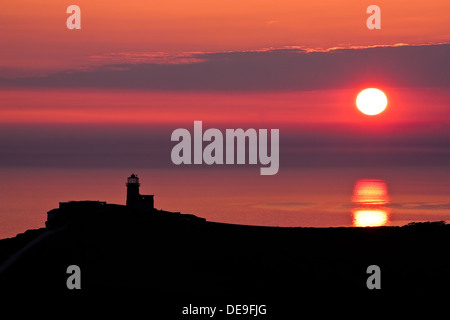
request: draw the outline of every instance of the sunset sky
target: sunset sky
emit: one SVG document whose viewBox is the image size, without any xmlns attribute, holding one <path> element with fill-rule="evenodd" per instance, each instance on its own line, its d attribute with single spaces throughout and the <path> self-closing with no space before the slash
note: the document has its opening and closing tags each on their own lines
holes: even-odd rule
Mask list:
<svg viewBox="0 0 450 320">
<path fill-rule="evenodd" d="M 123 184 L 102 194 L 99 189 L 111 184 L 111 176 L 121 182 L 132 171 L 144 171 L 147 179 L 159 181 L 160 187 L 150 181 L 146 184 L 159 198 L 164 208 L 179 211 L 188 210 L 216 221 L 271 225 L 292 225 L 307 224 L 317 226 L 351 224 L 351 219 L 326 218 L 320 222 L 319 212 L 351 210 L 340 203 L 350 199 L 353 186 L 360 179 L 386 179 L 387 189 L 394 185 L 393 208 L 434 208 L 437 219 L 450 220 L 449 184 L 438 179 L 450 176 L 450 69 L 448 61 L 450 54 L 450 2 L 446 0 L 414 1 L 314 1 L 218 0 L 94 1 L 78 0 L 74 3 L 57 0 L 2 0 L 0 4 L 0 174 L 2 181 L 11 181 L 0 207 L 0 236 L 17 232 L 8 212 L 26 212 L 16 225 L 28 226 L 37 224 L 27 222 L 33 209 L 41 214 L 57 205 L 58 201 L 77 200 L 81 197 L 120 202 Z M 252 166 L 229 168 L 210 167 L 180 168 L 170 162 L 171 132 L 180 126 L 192 130 L 193 120 L 202 120 L 205 128 L 280 128 L 280 175 L 270 178 L 271 189 Z M 361 114 L 354 105 L 357 93 L 368 87 L 380 88 L 388 96 L 388 107 L 382 114 L 372 117 Z M 81 30 L 68 30 L 66 8 L 73 3 L 81 7 Z M 371 3 L 381 7 L 381 30 L 368 30 L 366 9 Z M 41 180 L 52 171 L 69 178 L 60 180 L 61 187 L 72 184 L 66 193 L 59 193 Z M 99 176 L 110 179 L 87 193 L 79 191 L 97 170 L 105 170 Z M 23 187 L 14 175 L 27 182 L 30 201 L 17 205 Z M 411 221 L 413 216 L 392 214 L 393 225 Z M 176 182 L 188 178 L 203 182 L 195 186 Z M 329 184 L 334 195 L 318 193 Z M 417 186 L 417 190 L 408 189 L 405 178 Z M 436 218 L 421 211 L 421 220 Z M 172 184 L 164 185 L 163 171 Z M 230 217 L 226 210 L 242 210 Z M 240 188 L 242 174 L 248 180 Z M 308 184 L 316 193 L 308 194 Z M 324 209 L 328 200 L 335 204 Z"/>
<path fill-rule="evenodd" d="M 81 0 L 71 3 L 54 0 L 39 1 L 33 0 L 3 0 L 0 5 L 0 42 L 3 48 L 0 53 L 0 70 L 13 74 L 20 71 L 25 73 L 72 69 L 113 62 L 133 60 L 133 54 L 152 54 L 159 53 L 170 56 L 191 53 L 229 52 L 298 46 L 309 49 L 326 49 L 337 47 L 407 44 L 411 45 L 444 43 L 448 42 L 450 23 L 448 17 L 450 6 L 447 0 L 415 1 L 402 0 L 388 1 L 382 0 L 375 2 L 382 9 L 382 29 L 373 31 L 366 28 L 366 8 L 374 2 L 351 0 L 345 2 L 334 0 L 323 1 L 259 0 L 219 0 L 215 1 L 199 0 L 161 0 L 153 1 L 139 0 L 129 1 Z M 73 3 L 81 8 L 82 30 L 70 32 L 66 27 L 66 8 Z"/>
</svg>

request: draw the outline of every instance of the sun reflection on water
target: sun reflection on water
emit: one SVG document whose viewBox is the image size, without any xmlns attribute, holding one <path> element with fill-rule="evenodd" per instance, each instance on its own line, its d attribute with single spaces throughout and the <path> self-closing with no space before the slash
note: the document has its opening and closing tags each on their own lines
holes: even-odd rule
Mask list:
<svg viewBox="0 0 450 320">
<path fill-rule="evenodd" d="M 381 209 L 366 209 L 362 210 L 355 210 L 353 213 L 353 225 L 359 227 L 377 226 L 381 226 L 386 225 L 388 219 L 388 215 L 386 211 Z"/>
<path fill-rule="evenodd" d="M 389 214 L 388 210 L 385 206 L 389 201 L 388 193 L 386 185 L 383 180 L 375 180 L 363 179 L 356 182 L 354 190 L 352 200 L 354 207 L 352 211 L 353 215 L 353 225 L 359 227 L 380 226 L 387 225 L 389 218 Z"/>
</svg>

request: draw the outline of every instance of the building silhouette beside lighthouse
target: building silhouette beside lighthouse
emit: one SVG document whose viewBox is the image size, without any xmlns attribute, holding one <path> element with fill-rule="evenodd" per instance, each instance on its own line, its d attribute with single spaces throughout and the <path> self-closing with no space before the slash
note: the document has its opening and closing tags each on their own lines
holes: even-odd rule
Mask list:
<svg viewBox="0 0 450 320">
<path fill-rule="evenodd" d="M 154 195 L 141 195 L 139 189 L 140 185 L 138 176 L 134 174 L 127 178 L 126 186 L 127 188 L 126 205 L 110 204 L 103 201 L 97 201 L 87 200 L 77 201 L 59 202 L 59 208 L 48 211 L 47 216 L 46 227 L 62 226 L 75 219 L 76 218 L 92 221 L 94 214 L 105 215 L 102 217 L 111 217 L 115 214 L 117 214 L 125 216 L 131 212 L 142 214 L 155 213 L 156 211 L 161 212 L 163 210 L 155 210 L 154 205 Z"/>
<path fill-rule="evenodd" d="M 133 209 L 140 211 L 153 211 L 154 207 L 154 195 L 141 195 L 139 191 L 140 184 L 139 179 L 137 175 L 133 173 L 130 177 L 127 178 L 127 184 L 126 182 L 127 189 L 127 193 L 126 206 Z"/>
</svg>

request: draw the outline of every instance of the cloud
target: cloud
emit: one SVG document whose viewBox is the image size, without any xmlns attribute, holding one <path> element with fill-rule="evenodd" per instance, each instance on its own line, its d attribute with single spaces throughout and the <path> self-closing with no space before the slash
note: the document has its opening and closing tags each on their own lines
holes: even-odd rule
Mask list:
<svg viewBox="0 0 450 320">
<path fill-rule="evenodd" d="M 438 210 L 436 211 L 449 210 L 450 208 L 450 203 L 446 202 L 441 203 L 431 202 L 392 202 L 394 203 L 389 203 L 385 205 L 368 205 L 365 207 L 374 208 L 381 207 L 385 207 L 393 209 L 408 210 L 426 210 L 431 211 Z M 339 209 L 351 209 L 355 207 L 355 203 L 343 203 L 338 206 Z"/>
<path fill-rule="evenodd" d="M 138 64 L 157 64 L 161 65 L 172 64 L 187 64 L 203 62 L 207 60 L 201 58 L 201 53 L 195 52 L 190 52 L 179 54 L 171 54 L 163 52 L 120 52 L 116 53 L 110 53 L 98 55 L 93 55 L 89 57 L 90 61 L 101 69 L 100 65 L 108 67 L 112 64 L 129 64 L 133 65 Z"/>
<path fill-rule="evenodd" d="M 389 205 L 389 207 L 397 209 L 420 210 L 449 210 L 450 208 L 450 203 L 444 203 L 422 202 L 408 202 L 406 203 L 393 203 Z"/>
<path fill-rule="evenodd" d="M 31 77 L 12 79 L 0 78 L 0 87 L 112 88 L 159 90 L 211 90 L 218 91 L 267 90 L 307 90 L 350 87 L 380 83 L 386 86 L 421 87 L 448 87 L 450 83 L 450 67 L 447 60 L 450 55 L 450 43 L 440 45 L 406 46 L 383 46 L 360 49 L 335 49 L 327 51 L 315 51 L 298 48 L 272 49 L 238 52 L 196 53 L 173 55 L 162 53 L 114 53 L 98 56 L 91 56 L 94 66 L 83 70 L 73 70 L 69 72 L 61 72 L 40 77 Z"/>
</svg>

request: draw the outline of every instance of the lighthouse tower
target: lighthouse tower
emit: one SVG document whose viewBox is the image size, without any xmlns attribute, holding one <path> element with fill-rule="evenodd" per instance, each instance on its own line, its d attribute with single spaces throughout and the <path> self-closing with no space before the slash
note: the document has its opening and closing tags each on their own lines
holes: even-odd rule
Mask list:
<svg viewBox="0 0 450 320">
<path fill-rule="evenodd" d="M 139 179 L 134 173 L 129 177 L 128 177 L 126 185 L 127 187 L 127 195 L 126 206 L 133 206 L 134 203 L 140 198 L 139 189 L 140 186 Z"/>
<path fill-rule="evenodd" d="M 139 191 L 140 186 L 139 179 L 137 175 L 133 173 L 130 177 L 127 178 L 127 184 L 126 182 L 127 190 L 127 195 L 126 206 L 135 210 L 150 212 L 154 210 L 154 195 L 141 195 Z"/>
</svg>

